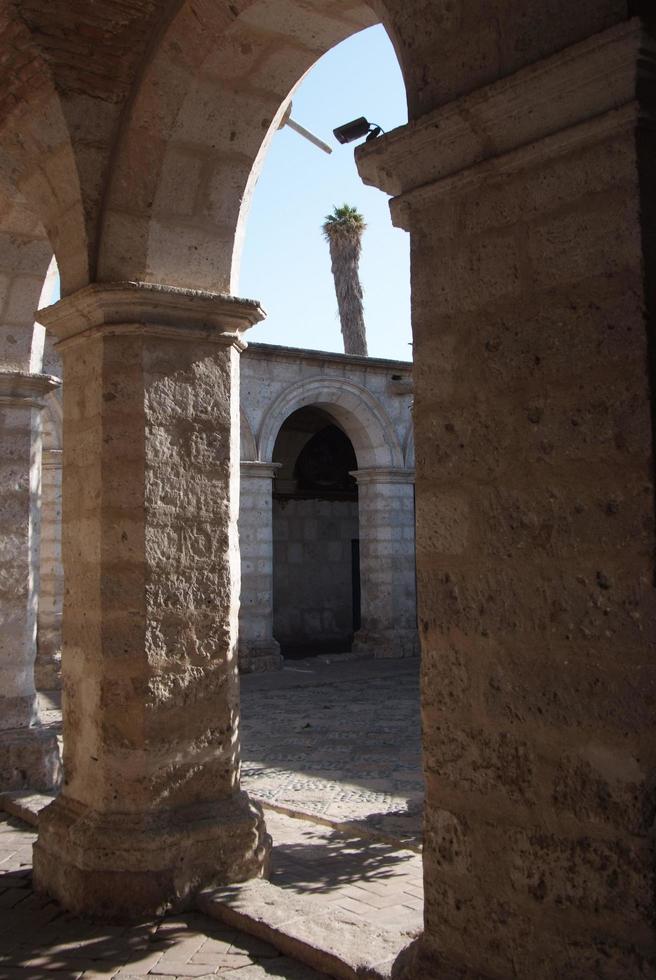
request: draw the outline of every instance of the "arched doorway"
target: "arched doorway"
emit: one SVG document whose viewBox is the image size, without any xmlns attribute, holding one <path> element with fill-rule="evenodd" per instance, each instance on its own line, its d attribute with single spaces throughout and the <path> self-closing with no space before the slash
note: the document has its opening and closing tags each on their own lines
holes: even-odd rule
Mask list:
<svg viewBox="0 0 656 980">
<path fill-rule="evenodd" d="M 284 657 L 304 657 L 323 652 L 349 652 L 353 635 L 360 625 L 359 527 L 357 481 L 351 473 L 357 469 L 357 459 L 350 439 L 325 410 L 307 406 L 294 412 L 280 428 L 272 458 L 279 465 L 273 483 L 272 519 L 273 537 L 273 631 Z"/>
</svg>

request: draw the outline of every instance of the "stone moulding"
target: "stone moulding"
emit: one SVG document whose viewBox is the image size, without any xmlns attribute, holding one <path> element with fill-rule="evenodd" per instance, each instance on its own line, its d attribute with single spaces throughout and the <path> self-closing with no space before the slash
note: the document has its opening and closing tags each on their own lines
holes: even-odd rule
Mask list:
<svg viewBox="0 0 656 980">
<path fill-rule="evenodd" d="M 61 386 L 61 380 L 53 375 L 43 374 L 33 374 L 28 372 L 15 371 L 11 372 L 0 372 L 0 405 L 5 406 L 41 409 L 45 407 L 45 399 L 48 394 Z"/>
<path fill-rule="evenodd" d="M 340 411 L 344 411 L 361 430 L 355 431 L 354 425 L 345 424 L 345 431 L 352 442 L 358 459 L 363 454 L 372 460 L 382 461 L 381 454 L 392 464 L 402 463 L 403 455 L 397 436 L 386 412 L 373 394 L 361 385 L 341 377 L 334 378 L 321 375 L 303 380 L 285 390 L 273 401 L 261 422 L 257 439 L 259 460 L 266 462 L 271 460 L 277 436 L 284 422 L 297 409 L 310 405 L 319 406 L 324 405 L 331 406 L 332 414 L 338 419 Z"/>
<path fill-rule="evenodd" d="M 637 17 L 576 45 L 438 109 L 355 150 L 358 169 L 364 182 L 382 189 L 397 199 L 391 206 L 398 213 L 398 200 L 412 191 L 419 191 L 485 162 L 495 160 L 553 136 L 559 143 L 591 138 L 600 122 L 614 128 L 639 119 L 640 109 L 636 99 L 639 76 L 637 65 L 642 64 L 641 74 L 651 74 L 656 52 Z M 437 140 L 441 152 L 434 153 Z M 402 228 L 404 223 L 394 214 Z"/>
<path fill-rule="evenodd" d="M 97 332 L 116 333 L 143 331 L 180 340 L 191 339 L 236 346 L 241 351 L 246 345 L 240 334 L 265 317 L 265 313 L 258 301 L 238 298 L 230 295 L 141 282 L 94 283 L 37 312 L 37 320 L 58 338 L 58 346 L 65 342 Z"/>
<path fill-rule="evenodd" d="M 204 806 L 194 805 L 152 813 L 97 813 L 61 795 L 40 813 L 40 835 L 34 847 L 34 883 L 37 891 L 47 892 L 76 913 L 120 921 L 132 921 L 141 917 L 191 907 L 196 890 L 210 882 L 237 882 L 268 873 L 271 839 L 266 832 L 261 808 L 242 791 L 230 797 Z"/>
<path fill-rule="evenodd" d="M 350 471 L 350 475 L 356 479 L 358 484 L 371 483 L 389 483 L 406 484 L 415 482 L 415 470 L 401 467 L 378 467 L 374 468 L 368 468 Z"/>
<path fill-rule="evenodd" d="M 240 466 L 241 476 L 248 478 L 273 479 L 277 470 L 281 468 L 282 463 L 273 462 L 273 463 L 251 460 L 242 460 Z"/>
</svg>

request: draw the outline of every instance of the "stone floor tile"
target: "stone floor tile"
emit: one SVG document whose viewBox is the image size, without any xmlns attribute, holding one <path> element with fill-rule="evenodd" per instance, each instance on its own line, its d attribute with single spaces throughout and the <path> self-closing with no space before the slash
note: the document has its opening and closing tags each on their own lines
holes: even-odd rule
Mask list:
<svg viewBox="0 0 656 980">
<path fill-rule="evenodd" d="M 216 973 L 216 969 L 208 968 L 208 966 L 200 964 L 195 965 L 185 960 L 179 960 L 171 959 L 166 962 L 161 961 L 157 965 L 157 974 L 162 976 L 171 977 L 185 976 L 194 978 Z"/>
<path fill-rule="evenodd" d="M 118 976 L 123 976 L 126 974 L 144 976 L 155 969 L 159 964 L 163 957 L 163 953 L 161 950 L 157 952 L 145 952 L 142 954 L 130 954 L 118 971 Z"/>
</svg>

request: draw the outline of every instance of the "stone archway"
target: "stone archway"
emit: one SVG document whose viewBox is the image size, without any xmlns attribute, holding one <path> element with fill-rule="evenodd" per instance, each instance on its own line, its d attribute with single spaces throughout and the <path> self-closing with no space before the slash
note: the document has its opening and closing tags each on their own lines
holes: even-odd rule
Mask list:
<svg viewBox="0 0 656 980">
<path fill-rule="evenodd" d="M 411 123 L 358 153 L 364 177 L 395 195 L 394 215 L 412 234 L 418 479 L 425 752 L 428 776 L 425 967 L 419 977 L 444 970 L 481 975 L 584 976 L 604 962 L 619 976 L 639 976 L 653 963 L 650 825 L 654 765 L 651 674 L 653 628 L 653 496 L 644 489 L 653 465 L 650 350 L 654 316 L 653 181 L 653 14 L 647 2 L 448 4 L 386 0 L 408 89 Z M 96 287 L 46 317 L 77 336 L 69 361 L 76 399 L 68 413 L 72 485 L 112 475 L 101 436 L 141 450 L 117 484 L 104 484 L 104 510 L 91 511 L 82 493 L 71 495 L 70 561 L 88 560 L 88 573 L 72 582 L 70 636 L 80 658 L 96 642 L 75 706 L 83 713 L 81 737 L 99 751 L 93 766 L 80 754 L 72 802 L 47 813 L 39 849 L 50 839 L 59 868 L 39 868 L 36 878 L 73 904 L 67 869 L 75 854 L 95 880 L 87 899 L 117 912 L 124 894 L 108 883 L 135 873 L 127 846 L 137 825 L 147 854 L 164 854 L 159 817 L 176 836 L 171 810 L 190 802 L 229 823 L 238 788 L 234 686 L 229 683 L 223 731 L 194 729 L 199 712 L 180 710 L 197 692 L 190 673 L 155 679 L 147 672 L 170 652 L 156 615 L 177 593 L 202 599 L 217 590 L 198 564 L 175 563 L 178 534 L 208 550 L 203 504 L 221 497 L 221 594 L 229 597 L 216 635 L 231 636 L 231 564 L 235 554 L 229 469 L 239 414 L 230 403 L 235 359 L 234 303 L 194 292 L 170 322 L 173 289 L 145 291 L 133 286 L 120 323 L 111 309 L 112 279 L 229 288 L 241 198 L 263 137 L 291 86 L 285 63 L 279 98 L 257 116 L 258 102 L 245 102 L 245 147 L 229 97 L 215 127 L 234 145 L 220 166 L 167 141 L 203 56 L 251 4 L 184 4 L 168 22 L 156 4 L 87 5 L 102 72 L 55 40 L 68 28 L 77 39 L 79 6 L 23 4 L 8 5 L 20 42 L 4 41 L 12 92 L 3 107 L 3 135 L 11 141 L 22 130 L 34 152 L 16 178 L 33 191 L 52 241 L 61 240 L 69 292 L 96 278 Z M 201 863 L 173 882 L 169 867 L 144 863 L 140 872 L 149 911 L 158 906 L 163 879 L 166 898 L 184 902 L 187 886 L 214 873 Z M 167 212 L 194 219 L 199 183 L 187 179 L 191 170 L 215 180 L 218 197 L 196 242 L 179 247 Z M 286 3 L 268 3 L 288 49 L 297 25 L 341 9 L 346 32 L 350 4 Z M 220 801 L 193 778 L 192 742 L 230 774 Z M 206 398 L 226 465 L 198 495 L 199 483 L 215 459 L 197 405 Z M 108 617 L 108 601 L 129 600 L 143 567 L 150 577 L 131 625 Z M 193 462 L 168 434 L 184 423 L 194 430 Z M 237 88 L 252 74 L 260 47 L 247 65 L 223 59 Z M 184 620 L 184 656 L 202 655 L 205 640 Z M 133 520 L 125 539 L 113 537 L 112 502 Z M 75 470 L 81 420 L 86 423 L 87 471 Z M 145 761 L 138 785 L 115 787 L 116 776 Z M 303 41 L 297 66 L 317 53 Z M 188 99 L 182 125 L 198 126 Z M 98 599 L 101 580 L 116 590 Z M 118 803 L 132 808 L 129 828 Z M 107 866 L 90 866 L 101 849 Z M 85 831 L 71 839 L 73 820 Z"/>
<path fill-rule="evenodd" d="M 358 467 L 352 442 L 330 413 L 309 405 L 292 413 L 280 429 L 273 454 L 277 468 L 273 482 L 272 521 L 273 557 L 272 568 L 273 602 L 273 632 L 285 658 L 308 658 L 322 653 L 350 653 L 354 633 L 360 626 L 360 593 L 358 494 L 357 482 L 352 474 Z"/>
<path fill-rule="evenodd" d="M 2 170 L 7 164 L 0 151 L 0 436 L 0 541 L 0 560 L 2 567 L 0 650 L 0 789 L 20 789 L 27 785 L 42 789 L 50 788 L 59 778 L 59 752 L 55 737 L 40 725 L 33 674 L 37 645 L 39 586 L 39 553 L 41 522 L 42 450 L 47 403 L 59 381 L 44 371 L 45 328 L 35 322 L 35 312 L 46 289 L 48 267 L 52 264 L 52 249 L 40 219 L 23 195 L 11 186 Z"/>
<path fill-rule="evenodd" d="M 402 449 L 394 426 L 375 394 L 349 378 L 324 376 L 305 378 L 281 392 L 265 410 L 257 432 L 257 462 L 242 464 L 243 496 L 240 523 L 241 544 L 246 560 L 242 565 L 242 606 L 240 614 L 240 663 L 243 670 L 258 670 L 282 666 L 273 632 L 273 566 L 272 485 L 279 463 L 274 460 L 274 447 L 283 426 L 292 415 L 306 408 L 319 409 L 345 433 L 353 447 L 358 465 L 354 473 L 358 485 L 359 561 L 361 592 L 361 625 L 353 641 L 357 651 L 381 657 L 414 656 L 417 652 L 415 571 L 414 566 L 414 471 L 404 467 Z"/>
<path fill-rule="evenodd" d="M 368 390 L 347 379 L 333 379 L 318 377 L 301 381 L 292 386 L 279 396 L 266 413 L 257 434 L 258 458 L 264 462 L 271 462 L 276 438 L 284 422 L 293 412 L 310 405 L 322 408 L 329 412 L 342 427 L 352 442 L 358 461 L 359 468 L 388 467 L 401 467 L 403 463 L 403 454 L 396 434 L 382 407 Z"/>
<path fill-rule="evenodd" d="M 187 1 L 179 4 L 146 71 L 122 131 L 103 221 L 103 243 L 99 257 L 100 277 L 109 280 L 132 278 L 202 289 L 236 291 L 241 250 L 251 194 L 269 146 L 296 85 L 322 54 L 354 33 L 380 21 L 371 5 L 347 1 L 300 3 L 295 0 L 252 0 L 226 8 L 216 3 L 198 8 Z M 130 178 L 137 166 L 139 191 L 136 201 Z"/>
</svg>

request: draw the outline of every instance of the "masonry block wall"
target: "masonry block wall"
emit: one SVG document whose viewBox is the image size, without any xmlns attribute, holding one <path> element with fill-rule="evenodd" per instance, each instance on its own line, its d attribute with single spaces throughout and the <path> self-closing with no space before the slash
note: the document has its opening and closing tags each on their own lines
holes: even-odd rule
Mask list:
<svg viewBox="0 0 656 980">
<path fill-rule="evenodd" d="M 344 651 L 349 650 L 354 630 L 353 612 L 352 541 L 358 539 L 358 503 L 353 501 L 301 499 L 273 499 L 273 549 L 274 635 L 284 648 L 309 646 L 312 653 L 321 648 Z"/>
</svg>

